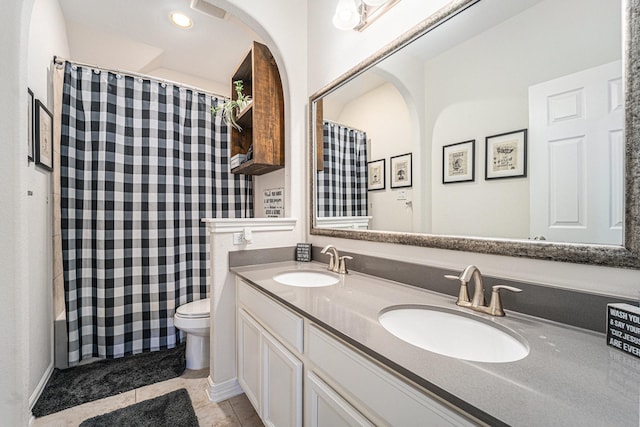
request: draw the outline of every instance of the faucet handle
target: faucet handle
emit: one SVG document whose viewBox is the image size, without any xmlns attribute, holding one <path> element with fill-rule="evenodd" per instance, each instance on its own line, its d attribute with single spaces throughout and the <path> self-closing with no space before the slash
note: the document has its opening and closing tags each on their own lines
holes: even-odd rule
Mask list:
<svg viewBox="0 0 640 427">
<path fill-rule="evenodd" d="M 503 289 L 513 292 L 522 292 L 522 289 L 516 288 L 511 286 L 503 285 L 496 285 L 492 287 L 492 294 L 489 306 L 486 311 L 489 314 L 495 316 L 505 316 L 501 301 L 500 290 Z"/>
<path fill-rule="evenodd" d="M 494 291 L 502 289 L 505 289 L 509 291 L 519 293 L 517 292 L 522 292 L 522 289 L 506 285 L 496 285 L 492 286 L 492 288 L 493 292 Z"/>
<path fill-rule="evenodd" d="M 339 266 L 338 273 L 341 274 L 348 274 L 348 270 L 346 264 L 346 260 L 351 260 L 354 258 L 353 257 L 345 255 L 346 256 L 341 256 L 339 259 Z"/>
<path fill-rule="evenodd" d="M 330 271 L 333 271 L 336 264 L 336 262 L 334 259 L 334 254 L 330 252 L 328 252 L 325 254 L 330 256 L 330 258 L 327 269 Z"/>
<path fill-rule="evenodd" d="M 467 307 L 471 305 L 469 296 L 468 291 L 467 282 L 463 280 L 459 277 L 454 275 L 444 275 L 445 278 L 451 280 L 459 281 L 460 285 L 459 293 L 458 298 L 456 302 L 457 305 Z"/>
</svg>

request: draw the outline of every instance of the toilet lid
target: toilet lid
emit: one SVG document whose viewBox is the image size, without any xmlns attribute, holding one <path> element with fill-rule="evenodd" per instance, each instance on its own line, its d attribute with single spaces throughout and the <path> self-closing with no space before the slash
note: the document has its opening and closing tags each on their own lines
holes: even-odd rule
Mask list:
<svg viewBox="0 0 640 427">
<path fill-rule="evenodd" d="M 196 318 L 209 317 L 210 313 L 210 298 L 206 298 L 204 299 L 198 300 L 179 306 L 176 311 L 178 315 L 185 317 Z"/>
</svg>

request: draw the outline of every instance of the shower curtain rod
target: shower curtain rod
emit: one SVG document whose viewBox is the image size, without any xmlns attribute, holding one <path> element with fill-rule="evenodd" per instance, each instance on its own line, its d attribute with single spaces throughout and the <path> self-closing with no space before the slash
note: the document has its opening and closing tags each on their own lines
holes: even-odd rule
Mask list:
<svg viewBox="0 0 640 427">
<path fill-rule="evenodd" d="M 340 123 L 331 120 L 325 119 L 323 119 L 323 121 L 328 123 L 348 128 L 362 133 L 366 133 L 365 131 Z"/>
<path fill-rule="evenodd" d="M 115 70 L 96 65 L 71 60 L 54 55 L 53 62 L 56 65 L 62 65 L 67 62 L 83 67 L 87 67 L 104 71 L 109 71 L 113 72 L 156 81 L 162 83 L 170 84 L 201 93 L 214 96 L 217 98 L 228 99 L 230 98 L 227 96 L 221 95 L 211 91 L 174 81 L 140 73 L 123 70 Z"/>
</svg>

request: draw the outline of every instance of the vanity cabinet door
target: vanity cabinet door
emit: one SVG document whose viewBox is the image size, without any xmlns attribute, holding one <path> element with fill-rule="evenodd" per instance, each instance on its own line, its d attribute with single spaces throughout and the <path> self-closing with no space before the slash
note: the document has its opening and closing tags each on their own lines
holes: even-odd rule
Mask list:
<svg viewBox="0 0 640 427">
<path fill-rule="evenodd" d="M 305 391 L 306 426 L 311 427 L 373 427 L 374 425 L 355 409 L 343 398 L 328 385 L 312 372 L 309 371 L 306 376 Z"/>
<path fill-rule="evenodd" d="M 244 309 L 239 307 L 237 321 L 237 347 L 238 381 L 265 425 L 277 427 L 297 427 L 302 426 L 302 375 L 303 363 Z"/>
<path fill-rule="evenodd" d="M 302 362 L 289 351 L 272 336 L 264 330 L 263 335 L 263 391 L 263 421 L 267 426 L 288 427 L 302 426 Z"/>
<path fill-rule="evenodd" d="M 238 312 L 238 331 L 237 335 L 238 341 L 238 380 L 242 388 L 255 409 L 257 413 L 261 414 L 261 403 L 260 394 L 262 382 L 261 379 L 261 359 L 262 336 L 261 329 L 255 321 L 241 308 Z"/>
</svg>

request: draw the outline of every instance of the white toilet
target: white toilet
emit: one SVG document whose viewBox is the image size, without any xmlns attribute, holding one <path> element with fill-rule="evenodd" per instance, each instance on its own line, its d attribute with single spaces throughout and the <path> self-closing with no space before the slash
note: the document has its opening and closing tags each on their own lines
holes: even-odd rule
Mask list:
<svg viewBox="0 0 640 427">
<path fill-rule="evenodd" d="M 197 370 L 205 368 L 209 366 L 210 320 L 210 298 L 206 298 L 182 305 L 178 307 L 174 316 L 174 324 L 176 328 L 183 331 L 186 335 L 186 369 Z"/>
</svg>

